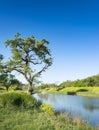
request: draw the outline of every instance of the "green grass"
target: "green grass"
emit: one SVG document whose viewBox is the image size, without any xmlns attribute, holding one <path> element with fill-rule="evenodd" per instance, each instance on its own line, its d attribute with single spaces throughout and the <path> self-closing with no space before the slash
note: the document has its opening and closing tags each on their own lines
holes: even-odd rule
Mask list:
<svg viewBox="0 0 99 130">
<path fill-rule="evenodd" d="M 87 124 L 83 123 L 79 118 L 77 119 L 78 118 L 73 119 L 63 114 L 58 115 L 56 116 L 54 115 L 52 116 L 46 113 L 40 111 L 27 109 L 19 110 L 12 110 L 4 109 L 0 109 L 0 130 L 94 130 L 96 129 L 92 127 Z"/>
<path fill-rule="evenodd" d="M 47 104 L 42 104 L 41 106 L 40 102 L 38 102 L 32 97 L 23 93 L 6 93 L 4 94 L 0 94 L 0 130 L 96 130 L 96 129 L 86 123 L 82 121 L 78 118 L 73 118 L 69 115 L 66 113 L 60 114 L 54 113 L 51 107 Z"/>
<path fill-rule="evenodd" d="M 50 93 L 53 93 L 66 94 L 69 92 L 73 92 L 77 95 L 86 96 L 99 97 L 99 87 L 71 87 L 61 88 L 56 87 L 52 88 L 48 88 L 40 90 L 43 91 Z M 85 90 L 87 91 L 82 91 Z"/>
</svg>

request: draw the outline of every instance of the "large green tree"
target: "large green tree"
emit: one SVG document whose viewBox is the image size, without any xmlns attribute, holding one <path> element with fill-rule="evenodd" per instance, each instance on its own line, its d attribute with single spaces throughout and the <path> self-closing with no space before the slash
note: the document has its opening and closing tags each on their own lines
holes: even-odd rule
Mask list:
<svg viewBox="0 0 99 130">
<path fill-rule="evenodd" d="M 34 36 L 26 37 L 27 38 L 22 38 L 18 32 L 16 35 L 15 33 L 14 39 L 10 39 L 6 40 L 5 45 L 10 47 L 11 48 L 12 56 L 8 62 L 7 63 L 8 71 L 16 71 L 23 75 L 27 81 L 28 83 L 28 92 L 31 93 L 32 91 L 32 87 L 34 82 L 36 78 L 40 76 L 42 72 L 46 71 L 48 68 L 48 67 L 52 65 L 52 60 L 51 56 L 50 51 L 47 46 L 49 43 L 47 40 L 43 39 L 41 41 L 37 41 Z"/>
</svg>

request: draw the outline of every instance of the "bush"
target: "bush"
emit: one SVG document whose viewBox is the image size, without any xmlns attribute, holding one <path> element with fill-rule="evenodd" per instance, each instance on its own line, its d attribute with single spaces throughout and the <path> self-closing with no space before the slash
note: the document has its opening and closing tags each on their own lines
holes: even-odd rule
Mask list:
<svg viewBox="0 0 99 130">
<path fill-rule="evenodd" d="M 41 103 L 37 101 L 36 102 L 36 98 L 35 100 L 31 95 L 28 95 L 24 93 L 18 93 L 12 92 L 10 93 L 0 94 L 0 107 L 21 107 L 26 108 L 37 107 L 41 105 Z"/>
<path fill-rule="evenodd" d="M 41 105 L 41 109 L 45 112 L 51 115 L 54 115 L 54 111 L 50 104 L 46 103 L 45 103 Z"/>
</svg>

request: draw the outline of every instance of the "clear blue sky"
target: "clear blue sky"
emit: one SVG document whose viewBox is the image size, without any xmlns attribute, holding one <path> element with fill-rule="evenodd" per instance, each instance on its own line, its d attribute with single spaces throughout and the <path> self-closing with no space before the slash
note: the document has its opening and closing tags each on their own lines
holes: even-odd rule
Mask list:
<svg viewBox="0 0 99 130">
<path fill-rule="evenodd" d="M 13 35 L 17 32 L 21 33 L 23 37 L 24 36 L 34 35 L 39 41 L 43 38 L 47 39 L 50 43 L 49 47 L 50 47 L 52 54 L 52 56 L 54 59 L 52 67 L 50 67 L 50 69 L 43 73 L 42 78 L 41 80 L 44 82 L 53 83 L 51 82 L 58 83 L 68 80 L 72 80 L 84 78 L 88 76 L 94 75 L 99 73 L 99 1 L 97 0 L 0 0 L 0 53 L 4 53 L 6 57 L 7 56 L 11 55 L 10 54 L 9 50 L 6 50 L 3 44 L 5 40 L 9 38 L 13 38 Z"/>
</svg>

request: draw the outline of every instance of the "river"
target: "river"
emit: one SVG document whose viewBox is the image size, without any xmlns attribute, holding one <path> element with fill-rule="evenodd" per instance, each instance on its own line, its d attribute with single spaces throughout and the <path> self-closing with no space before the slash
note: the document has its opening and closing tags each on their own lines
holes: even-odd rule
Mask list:
<svg viewBox="0 0 99 130">
<path fill-rule="evenodd" d="M 39 93 L 37 94 L 32 95 L 38 100 L 42 101 L 43 103 L 47 103 L 51 104 L 55 111 L 62 112 L 67 112 L 71 114 L 73 116 L 79 117 L 83 120 L 84 120 L 94 126 L 99 126 L 99 98 L 87 97 L 73 95 L 69 95 L 55 94 L 48 94 L 46 93 L 44 94 Z"/>
</svg>

